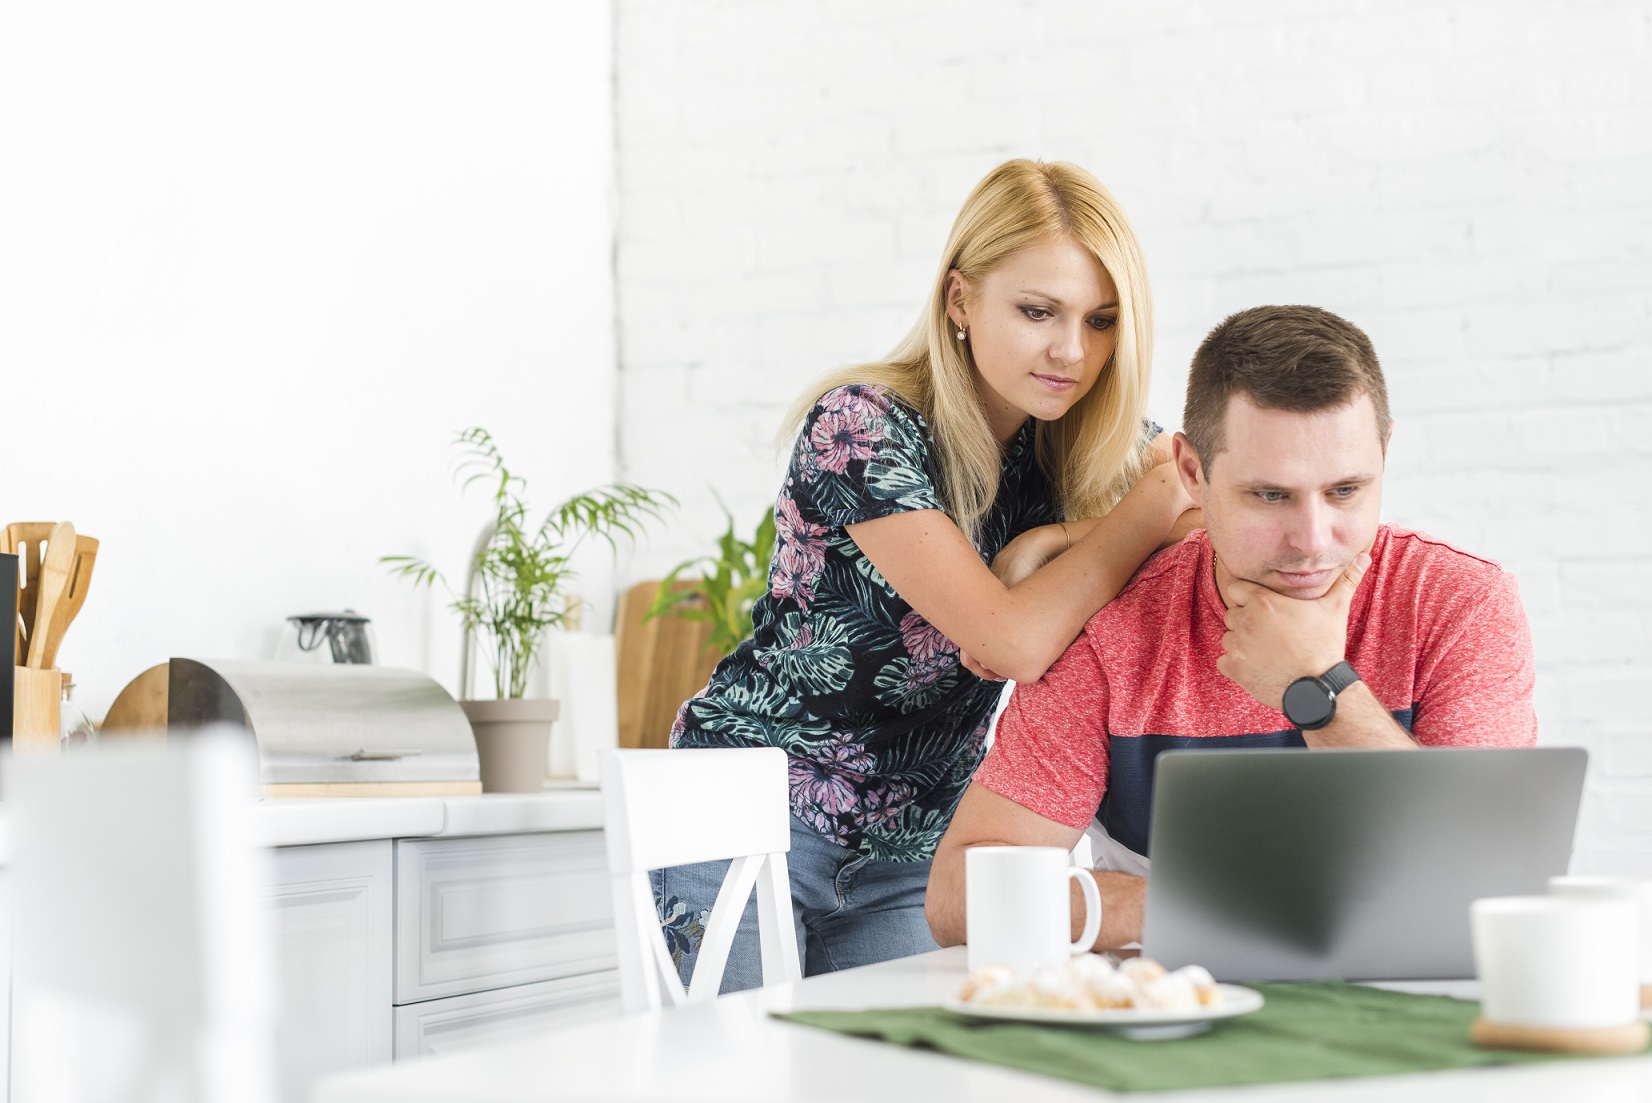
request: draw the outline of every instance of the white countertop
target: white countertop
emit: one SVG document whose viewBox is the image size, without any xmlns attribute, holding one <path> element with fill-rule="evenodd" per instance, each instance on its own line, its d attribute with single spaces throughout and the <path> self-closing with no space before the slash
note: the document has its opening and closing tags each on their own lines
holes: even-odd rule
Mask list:
<svg viewBox="0 0 1652 1103">
<path fill-rule="evenodd" d="M 253 821 L 257 841 L 266 846 L 294 846 L 388 838 L 508 834 L 551 831 L 599 829 L 602 825 L 601 797 L 598 789 L 559 785 L 536 794 L 484 794 L 470 797 L 266 799 L 258 802 Z"/>
<path fill-rule="evenodd" d="M 602 811 L 600 792 L 594 788 L 554 784 L 539 794 L 483 794 L 470 797 L 266 799 L 256 802 L 253 818 L 254 839 L 263 846 L 282 847 L 393 838 L 508 834 L 601 829 Z M 9 822 L 0 805 L 0 868 L 9 863 Z"/>
</svg>

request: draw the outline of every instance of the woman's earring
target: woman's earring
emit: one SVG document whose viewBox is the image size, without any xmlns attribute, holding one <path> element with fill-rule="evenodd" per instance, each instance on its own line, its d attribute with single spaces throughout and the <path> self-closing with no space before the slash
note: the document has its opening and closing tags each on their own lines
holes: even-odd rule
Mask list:
<svg viewBox="0 0 1652 1103">
<path fill-rule="evenodd" d="M 966 331 L 961 325 L 956 332 L 956 336 L 959 341 L 962 341 L 966 339 Z"/>
</svg>

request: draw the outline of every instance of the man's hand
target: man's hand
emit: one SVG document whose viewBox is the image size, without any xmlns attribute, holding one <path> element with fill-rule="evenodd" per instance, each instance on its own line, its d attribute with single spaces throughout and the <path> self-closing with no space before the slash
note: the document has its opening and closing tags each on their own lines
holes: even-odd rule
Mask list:
<svg viewBox="0 0 1652 1103">
<path fill-rule="evenodd" d="M 933 857 L 923 909 L 934 938 L 943 947 L 966 942 L 965 864 L 969 847 L 986 845 L 1053 846 L 1070 851 L 1084 832 L 1048 819 L 975 782 L 970 783 Z M 1093 871 L 1102 899 L 1102 924 L 1094 949 L 1118 948 L 1141 937 L 1146 882 L 1141 878 L 1110 871 Z M 1076 938 L 1082 932 L 1082 896 L 1074 882 L 1071 936 Z"/>
<path fill-rule="evenodd" d="M 1324 595 L 1311 601 L 1286 597 L 1253 583 L 1236 579 L 1228 583 L 1226 597 L 1231 604 L 1225 616 L 1227 630 L 1222 639 L 1224 653 L 1217 661 L 1217 669 L 1264 706 L 1281 710 L 1285 689 L 1299 677 L 1318 677 L 1345 658 L 1349 604 L 1371 559 L 1362 552 Z"/>
</svg>

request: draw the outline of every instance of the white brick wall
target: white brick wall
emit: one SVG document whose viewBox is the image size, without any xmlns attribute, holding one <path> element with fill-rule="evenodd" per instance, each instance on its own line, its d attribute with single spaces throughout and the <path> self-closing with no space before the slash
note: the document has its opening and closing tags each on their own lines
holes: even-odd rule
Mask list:
<svg viewBox="0 0 1652 1103">
<path fill-rule="evenodd" d="M 890 349 L 915 316 L 951 218 L 971 185 L 996 162 L 1018 154 L 1073 160 L 1094 170 L 1123 201 L 1144 241 L 1158 294 L 1157 414 L 1175 423 L 1190 350 L 1225 312 L 1266 301 L 1312 301 L 1343 313 L 1370 331 L 1388 372 L 1398 427 L 1390 466 L 1388 516 L 1499 559 L 1519 575 L 1536 639 L 1543 741 L 1589 747 L 1594 762 L 1578 867 L 1652 873 L 1652 191 L 1652 11 L 1643 0 L 1560 4 L 1509 0 L 1449 4 L 1114 2 L 616 0 L 621 462 L 627 476 L 681 493 L 687 519 L 675 545 L 657 541 L 631 571 L 638 577 L 701 545 L 718 526 L 706 487 L 715 485 L 748 525 L 774 493 L 778 466 L 770 444 L 779 413 L 812 374 Z"/>
</svg>

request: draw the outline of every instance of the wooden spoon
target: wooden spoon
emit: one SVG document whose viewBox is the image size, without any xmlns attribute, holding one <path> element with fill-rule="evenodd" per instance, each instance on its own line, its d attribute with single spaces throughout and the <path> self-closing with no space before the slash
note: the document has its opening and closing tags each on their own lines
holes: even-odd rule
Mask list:
<svg viewBox="0 0 1652 1103">
<path fill-rule="evenodd" d="M 73 525 L 65 521 L 57 524 L 51 531 L 39 578 L 39 590 L 27 665 L 32 668 L 43 669 L 47 639 L 57 607 L 67 588 L 75 551 L 75 535 Z"/>
<path fill-rule="evenodd" d="M 74 538 L 74 552 L 67 590 L 59 601 L 46 635 L 45 651 L 42 668 L 55 667 L 58 650 L 66 632 L 84 604 L 99 546 L 99 540 L 77 533 Z"/>
</svg>

